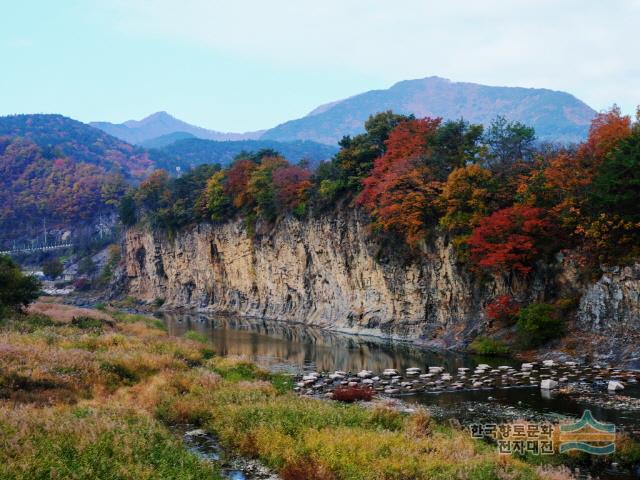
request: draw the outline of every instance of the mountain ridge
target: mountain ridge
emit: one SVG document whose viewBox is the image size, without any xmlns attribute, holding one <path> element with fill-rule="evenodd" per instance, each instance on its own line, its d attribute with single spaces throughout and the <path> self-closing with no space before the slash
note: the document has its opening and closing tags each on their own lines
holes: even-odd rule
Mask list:
<svg viewBox="0 0 640 480">
<path fill-rule="evenodd" d="M 158 111 L 140 120 L 128 120 L 120 124 L 98 121 L 88 123 L 92 126 L 129 143 L 140 145 L 163 136 L 179 132 L 188 133 L 198 138 L 217 141 L 257 139 L 263 134 L 263 130 L 252 132 L 239 133 L 214 131 L 187 123 L 174 117 L 165 111 Z"/>
<path fill-rule="evenodd" d="M 489 86 L 470 82 L 456 82 L 440 77 L 433 76 L 420 79 L 398 81 L 387 89 L 372 90 L 336 101 L 320 105 L 303 117 L 285 122 L 265 132 L 261 138 L 283 141 L 306 139 L 329 144 L 336 144 L 343 135 L 354 135 L 362 132 L 364 122 L 371 114 L 386 110 L 423 117 L 428 116 L 449 119 L 463 118 L 473 123 L 489 124 L 496 116 L 501 115 L 512 121 L 519 121 L 535 128 L 540 140 L 575 142 L 582 140 L 586 135 L 591 119 L 597 112 L 569 93 L 543 88 Z"/>
</svg>

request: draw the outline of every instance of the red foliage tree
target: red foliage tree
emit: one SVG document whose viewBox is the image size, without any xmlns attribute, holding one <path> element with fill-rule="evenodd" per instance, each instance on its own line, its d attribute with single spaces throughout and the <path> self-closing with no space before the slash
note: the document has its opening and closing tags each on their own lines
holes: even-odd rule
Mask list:
<svg viewBox="0 0 640 480">
<path fill-rule="evenodd" d="M 496 212 L 481 221 L 479 225 L 473 231 L 467 242 L 470 247 L 472 260 L 480 267 L 494 273 L 513 271 L 525 275 L 531 271 L 533 263 L 549 244 L 553 234 L 551 224 L 543 209 L 517 205 Z"/>
<path fill-rule="evenodd" d="M 246 159 L 236 161 L 227 172 L 224 193 L 231 198 L 234 207 L 239 208 L 250 205 L 253 200 L 248 192 L 248 187 L 252 172 L 258 167 L 255 163 Z"/>
<path fill-rule="evenodd" d="M 578 156 L 583 156 L 587 155 L 601 160 L 617 143 L 621 139 L 631 135 L 632 129 L 632 122 L 630 116 L 623 116 L 619 108 L 615 105 L 609 111 L 597 114 L 592 121 L 587 141 L 583 143 L 578 151 Z"/>
<path fill-rule="evenodd" d="M 309 170 L 296 166 L 290 166 L 277 169 L 273 173 L 273 182 L 276 192 L 276 200 L 278 205 L 281 210 L 293 210 L 306 200 L 306 195 L 312 184 L 310 180 L 311 175 Z"/>
<path fill-rule="evenodd" d="M 490 320 L 506 325 L 511 324 L 518 313 L 520 309 L 520 305 L 509 295 L 503 295 L 496 298 L 490 303 L 487 306 L 485 310 L 486 317 Z"/>
<path fill-rule="evenodd" d="M 363 180 L 364 189 L 356 199 L 356 203 L 363 206 L 375 218 L 374 225 L 384 230 L 393 230 L 403 235 L 408 243 L 414 243 L 424 236 L 429 215 L 429 209 L 440 192 L 442 183 L 435 181 L 428 164 L 431 153 L 431 142 L 440 124 L 441 119 L 424 118 L 402 122 L 391 132 L 386 143 L 387 150 L 384 155 L 375 160 L 371 174 Z"/>
</svg>

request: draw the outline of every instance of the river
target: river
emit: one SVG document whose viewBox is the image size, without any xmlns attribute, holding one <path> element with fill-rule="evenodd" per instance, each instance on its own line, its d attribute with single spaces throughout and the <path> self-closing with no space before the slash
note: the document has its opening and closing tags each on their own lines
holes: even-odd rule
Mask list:
<svg viewBox="0 0 640 480">
<path fill-rule="evenodd" d="M 357 372 L 364 369 L 379 373 L 388 368 L 404 371 L 411 367 L 440 366 L 452 373 L 460 367 L 473 368 L 479 364 L 520 366 L 520 362 L 511 359 L 482 357 L 447 351 L 424 350 L 408 343 L 338 333 L 297 324 L 253 320 L 244 318 L 195 314 L 164 314 L 164 320 L 171 335 L 181 335 L 190 330 L 198 331 L 210 340 L 215 354 L 223 356 L 242 356 L 271 371 L 299 374 L 310 371 L 327 372 L 338 370 Z M 454 417 L 462 422 L 479 421 L 497 421 L 516 418 L 552 418 L 560 416 L 579 417 L 586 408 L 590 409 L 597 420 L 615 423 L 619 427 L 636 433 L 640 427 L 640 412 L 584 404 L 580 400 L 565 396 L 545 395 L 536 385 L 518 387 L 452 391 L 401 396 L 404 402 L 428 405 L 437 417 L 448 418 Z M 626 386 L 623 394 L 640 399 L 640 384 Z"/>
</svg>

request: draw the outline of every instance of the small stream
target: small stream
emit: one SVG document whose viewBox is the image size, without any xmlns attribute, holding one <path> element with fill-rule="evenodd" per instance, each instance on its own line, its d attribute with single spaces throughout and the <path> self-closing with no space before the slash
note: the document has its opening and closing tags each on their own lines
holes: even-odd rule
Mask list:
<svg viewBox="0 0 640 480">
<path fill-rule="evenodd" d="M 456 352 L 425 350 L 407 343 L 337 333 L 306 326 L 256 320 L 244 318 L 198 314 L 165 314 L 163 318 L 171 335 L 179 336 L 190 330 L 197 331 L 210 339 L 214 352 L 221 356 L 242 356 L 271 371 L 295 374 L 341 371 L 356 373 L 364 369 L 381 374 L 386 368 L 404 372 L 409 368 L 443 367 L 445 372 L 455 375 L 459 368 L 473 368 L 482 363 L 493 367 L 511 366 L 518 370 L 521 362 L 512 359 L 479 357 Z M 403 403 L 425 405 L 433 416 L 442 420 L 454 419 L 462 424 L 490 422 L 512 421 L 516 419 L 555 420 L 566 417 L 579 417 L 587 407 L 598 421 L 616 423 L 616 428 L 640 437 L 640 408 L 626 408 L 615 400 L 618 396 L 602 391 L 599 404 L 589 403 L 579 396 L 556 395 L 542 392 L 538 385 L 514 385 L 508 387 L 450 390 L 406 394 L 398 397 Z M 627 384 L 623 396 L 640 398 L 640 384 Z M 262 477 L 250 476 L 227 476 L 234 480 Z M 601 478 L 639 478 L 613 475 Z"/>
<path fill-rule="evenodd" d="M 273 474 L 266 468 L 257 461 L 236 456 L 230 455 L 222 448 L 216 437 L 200 429 L 195 429 L 190 425 L 179 425 L 174 428 L 176 434 L 182 437 L 186 448 L 201 459 L 217 465 L 223 478 L 230 480 L 279 480 L 278 476 Z"/>
</svg>

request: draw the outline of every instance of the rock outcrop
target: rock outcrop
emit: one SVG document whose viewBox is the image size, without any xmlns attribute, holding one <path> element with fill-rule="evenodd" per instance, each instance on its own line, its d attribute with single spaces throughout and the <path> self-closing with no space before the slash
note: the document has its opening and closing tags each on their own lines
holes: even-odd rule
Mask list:
<svg viewBox="0 0 640 480">
<path fill-rule="evenodd" d="M 640 263 L 632 266 L 607 268 L 597 282 L 587 287 L 585 292 L 581 299 L 578 315 L 579 324 L 582 328 L 600 332 L 613 334 L 617 333 L 626 334 L 632 333 L 640 334 Z"/>
<path fill-rule="evenodd" d="M 564 290 L 569 277 L 561 257 L 555 265 L 540 265 L 527 281 L 510 276 L 499 279 L 481 279 L 472 275 L 456 261 L 454 248 L 441 236 L 425 243 L 417 254 L 411 255 L 403 248 L 384 246 L 372 239 L 367 230 L 368 220 L 356 211 L 301 221 L 289 218 L 281 222 L 267 234 L 251 237 L 241 221 L 217 225 L 201 224 L 169 238 L 164 234 L 135 228 L 127 230 L 124 240 L 124 286 L 128 294 L 150 302 L 161 298 L 168 309 L 185 308 L 309 324 L 335 330 L 400 338 L 440 347 L 460 347 L 485 330 L 484 308 L 496 295 L 509 294 L 524 302 L 543 301 L 557 296 L 559 287 Z M 587 291 L 581 301 L 578 324 L 586 330 L 617 325 L 639 328 L 639 279 L 637 268 L 607 274 L 588 288 L 571 285 L 570 290 Z"/>
</svg>

